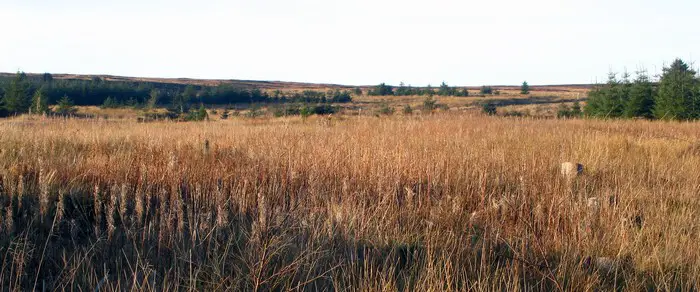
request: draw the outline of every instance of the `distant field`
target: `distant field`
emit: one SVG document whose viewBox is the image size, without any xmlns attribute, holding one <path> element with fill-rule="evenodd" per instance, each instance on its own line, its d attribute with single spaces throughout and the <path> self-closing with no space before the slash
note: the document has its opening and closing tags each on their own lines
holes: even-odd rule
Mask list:
<svg viewBox="0 0 700 292">
<path fill-rule="evenodd" d="M 267 115 L 259 118 L 232 117 L 226 121 L 136 123 L 135 119 L 51 119 L 27 116 L 0 120 L 0 287 L 5 290 L 74 289 L 100 286 L 102 291 L 139 289 L 160 291 L 178 289 L 267 291 L 271 290 L 430 291 L 499 290 L 696 290 L 700 281 L 700 254 L 697 249 L 700 182 L 700 128 L 698 123 L 629 121 L 557 120 L 487 117 L 477 112 L 458 113 L 452 110 L 426 114 L 384 116 L 348 115 L 273 118 Z M 561 176 L 559 166 L 566 160 L 584 164 L 584 173 L 569 180 Z"/>
</svg>

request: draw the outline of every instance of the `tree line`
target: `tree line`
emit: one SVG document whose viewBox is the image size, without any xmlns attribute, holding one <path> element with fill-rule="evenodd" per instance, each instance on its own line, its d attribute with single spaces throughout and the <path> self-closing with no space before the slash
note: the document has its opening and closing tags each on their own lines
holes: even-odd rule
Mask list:
<svg viewBox="0 0 700 292">
<path fill-rule="evenodd" d="M 396 87 L 382 83 L 370 89 L 367 93 L 370 96 L 432 96 L 436 95 L 441 96 L 445 96 L 466 97 L 470 96 L 470 92 L 465 88 L 451 87 L 445 81 L 436 89 L 429 85 L 424 88 L 407 86 L 402 82 Z M 495 90 L 490 86 L 483 86 L 479 89 L 479 93 L 481 96 L 488 95 L 498 95 L 501 93 L 497 90 Z M 530 87 L 527 82 L 524 82 L 521 87 L 521 94 L 530 94 Z"/>
<path fill-rule="evenodd" d="M 431 96 L 435 95 L 442 96 L 450 96 L 465 97 L 469 96 L 469 91 L 465 88 L 459 89 L 456 87 L 450 87 L 447 83 L 443 82 L 436 90 L 430 85 L 425 88 L 415 88 L 410 85 L 406 86 L 403 82 L 397 87 L 396 87 L 382 83 L 369 90 L 367 95 L 374 96 L 387 96 L 391 95 L 400 96 L 410 96 L 414 95 L 421 96 Z"/>
<path fill-rule="evenodd" d="M 610 72 L 607 83 L 592 89 L 583 113 L 587 116 L 605 118 L 635 118 L 677 120 L 693 120 L 700 119 L 700 79 L 695 71 L 681 59 L 676 59 L 670 66 L 664 67 L 658 82 L 654 83 L 645 71 L 637 72 L 635 79 L 630 81 L 631 76 L 625 72 L 619 79 L 617 74 Z"/>
<path fill-rule="evenodd" d="M 216 86 L 206 86 L 150 82 L 106 81 L 98 77 L 87 80 L 58 80 L 48 73 L 38 76 L 29 76 L 21 71 L 13 76 L 0 78 L 0 116 L 4 116 L 29 112 L 38 113 L 48 112 L 50 105 L 70 104 L 83 106 L 90 105 L 108 107 L 145 107 L 164 106 L 181 113 L 189 112 L 191 107 L 198 104 L 217 105 L 249 103 L 287 103 L 291 102 L 306 103 L 346 103 L 352 101 L 351 91 L 337 89 L 324 92 L 320 91 L 307 90 L 302 92 L 289 92 L 275 91 L 270 93 L 257 89 L 245 89 L 237 88 L 229 84 L 223 84 Z"/>
</svg>

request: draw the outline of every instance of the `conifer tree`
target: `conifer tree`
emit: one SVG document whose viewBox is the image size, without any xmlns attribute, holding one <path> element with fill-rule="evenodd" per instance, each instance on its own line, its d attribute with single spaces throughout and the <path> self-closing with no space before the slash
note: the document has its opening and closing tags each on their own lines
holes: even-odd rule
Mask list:
<svg viewBox="0 0 700 292">
<path fill-rule="evenodd" d="M 482 86 L 480 90 L 480 92 L 482 95 L 493 94 L 493 90 L 492 87 L 488 86 Z"/>
<path fill-rule="evenodd" d="M 580 104 L 578 100 L 573 103 L 573 104 L 570 111 L 570 115 L 573 117 L 581 117 L 583 113 Z"/>
<path fill-rule="evenodd" d="M 51 82 L 53 81 L 53 77 L 52 74 L 48 73 L 44 73 L 42 77 L 42 80 L 45 82 Z"/>
<path fill-rule="evenodd" d="M 112 108 L 117 107 L 117 102 L 110 96 L 108 96 L 103 103 L 101 107 L 104 108 Z"/>
<path fill-rule="evenodd" d="M 27 112 L 31 104 L 30 95 L 30 85 L 27 80 L 26 75 L 22 72 L 18 72 L 5 90 L 5 93 L 2 102 L 3 106 L 8 113 L 13 114 L 18 114 Z"/>
<path fill-rule="evenodd" d="M 529 94 L 530 92 L 530 87 L 526 80 L 525 80 L 521 86 L 521 94 Z"/>
<path fill-rule="evenodd" d="M 451 93 L 451 88 L 443 81 L 440 86 L 438 90 L 438 95 L 441 96 L 449 96 Z"/>
<path fill-rule="evenodd" d="M 629 98 L 626 105 L 625 104 L 624 116 L 630 118 L 636 117 L 651 118 L 653 117 L 652 109 L 654 105 L 654 98 L 655 94 L 653 86 L 648 76 L 645 71 L 637 72 L 637 76 L 629 91 Z"/>
<path fill-rule="evenodd" d="M 619 80 L 616 73 L 609 73 L 608 82 L 604 85 L 594 89 L 590 92 L 588 101 L 584 111 L 586 115 L 595 117 L 612 118 L 622 116 L 627 103 L 631 85 L 630 85 L 628 77 L 629 75 L 625 73 L 622 80 Z"/>
<path fill-rule="evenodd" d="M 696 72 L 680 59 L 677 59 L 668 67 L 663 68 L 663 73 L 659 85 L 658 94 L 656 95 L 655 104 L 653 111 L 654 117 L 661 119 L 672 119 L 687 120 L 700 118 L 700 106 L 698 94 L 698 81 L 696 77 Z"/>
<path fill-rule="evenodd" d="M 427 112 L 432 112 L 433 110 L 437 108 L 437 100 L 435 100 L 431 95 L 427 97 L 426 97 L 423 102 L 423 110 Z"/>
<path fill-rule="evenodd" d="M 59 115 L 70 115 L 74 114 L 77 110 L 74 106 L 72 100 L 66 95 L 64 95 L 58 102 L 57 106 L 56 111 Z"/>
<path fill-rule="evenodd" d="M 156 89 L 152 89 L 150 93 L 150 97 L 147 104 L 147 108 L 150 109 L 154 109 L 156 106 L 160 98 L 160 92 Z"/>
<path fill-rule="evenodd" d="M 202 103 L 197 113 L 197 119 L 200 121 L 204 120 L 208 120 L 208 114 L 205 107 L 203 103 Z"/>
<path fill-rule="evenodd" d="M 31 108 L 30 112 L 37 114 L 42 114 L 47 113 L 49 109 L 48 106 L 48 97 L 46 93 L 45 94 L 45 89 L 43 86 L 38 89 L 35 92 L 33 96 Z"/>
</svg>

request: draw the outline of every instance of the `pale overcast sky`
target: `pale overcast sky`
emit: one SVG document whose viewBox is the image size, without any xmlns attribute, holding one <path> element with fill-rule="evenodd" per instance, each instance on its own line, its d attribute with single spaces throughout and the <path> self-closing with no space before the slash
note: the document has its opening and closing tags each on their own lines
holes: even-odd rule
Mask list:
<svg viewBox="0 0 700 292">
<path fill-rule="evenodd" d="M 293 0 L 167 1 L 142 0 L 99 1 L 89 0 L 0 0 L 0 23 L 4 30 L 0 37 L 0 72 L 13 72 L 94 73 L 131 76 L 271 80 L 332 83 L 362 85 L 383 82 L 394 84 L 435 85 L 445 80 L 451 85 L 518 84 L 525 80 L 533 84 L 588 83 L 603 79 L 608 71 L 633 71 L 642 66 L 653 72 L 678 56 L 690 62 L 700 55 L 700 0 L 591 0 L 587 1 L 521 0 L 464 1 L 450 0 L 417 1 L 413 0 Z"/>
</svg>

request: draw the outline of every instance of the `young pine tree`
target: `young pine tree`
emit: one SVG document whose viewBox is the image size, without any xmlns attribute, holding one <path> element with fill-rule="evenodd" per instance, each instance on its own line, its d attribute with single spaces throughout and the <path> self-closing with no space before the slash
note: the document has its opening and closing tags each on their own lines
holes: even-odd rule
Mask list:
<svg viewBox="0 0 700 292">
<path fill-rule="evenodd" d="M 126 102 L 125 104 L 130 107 L 136 108 L 140 107 L 139 102 L 135 97 L 130 97 Z"/>
<path fill-rule="evenodd" d="M 578 100 L 574 102 L 571 108 L 570 113 L 572 117 L 581 117 L 583 114 L 582 109 Z"/>
<path fill-rule="evenodd" d="M 672 119 L 687 120 L 700 118 L 700 104 L 697 90 L 698 88 L 698 81 L 696 78 L 696 72 L 680 59 L 677 59 L 668 67 L 663 68 L 663 73 L 659 85 L 658 94 L 656 95 L 655 104 L 653 111 L 655 117 L 661 119 Z"/>
<path fill-rule="evenodd" d="M 434 95 L 434 91 L 431 85 L 429 84 L 428 84 L 424 92 L 425 95 L 428 95 L 428 97 L 432 97 Z"/>
<path fill-rule="evenodd" d="M 438 95 L 441 96 L 447 96 L 451 95 L 451 88 L 443 81 L 440 86 L 438 90 Z"/>
<path fill-rule="evenodd" d="M 77 110 L 74 106 L 72 100 L 66 95 L 64 95 L 58 102 L 56 109 L 56 113 L 60 115 L 64 115 L 65 116 L 74 114 Z"/>
<path fill-rule="evenodd" d="M 583 109 L 584 115 L 594 117 L 599 117 L 603 115 L 601 115 L 603 104 L 603 89 L 599 86 L 592 89 L 589 93 L 587 102 Z"/>
<path fill-rule="evenodd" d="M 559 105 L 557 112 L 557 118 L 569 118 L 572 116 L 572 112 L 568 105 L 562 103 L 562 104 Z"/>
<path fill-rule="evenodd" d="M 116 107 L 116 103 L 114 99 L 110 96 L 108 96 L 104 101 L 101 107 L 104 108 L 112 108 Z"/>
<path fill-rule="evenodd" d="M 427 112 L 431 112 L 435 109 L 437 108 L 437 100 L 434 99 L 431 94 L 431 96 L 426 97 L 423 102 L 423 110 Z"/>
<path fill-rule="evenodd" d="M 586 106 L 584 112 L 589 116 L 605 118 L 612 118 L 622 116 L 627 102 L 631 86 L 628 80 L 628 74 L 623 75 L 623 79 L 619 80 L 616 73 L 609 73 L 608 82 L 603 86 L 593 89 L 589 94 L 589 98 Z"/>
<path fill-rule="evenodd" d="M 488 102 L 482 104 L 482 113 L 489 115 L 489 116 L 496 115 L 498 111 L 496 105 L 492 103 L 488 103 Z"/>
<path fill-rule="evenodd" d="M 45 92 L 45 88 L 43 86 L 38 89 L 35 92 L 33 96 L 32 102 L 31 109 L 30 111 L 35 114 L 43 114 L 48 112 L 49 110 L 47 96 Z"/>
<path fill-rule="evenodd" d="M 183 94 L 177 94 L 173 96 L 172 101 L 172 107 L 180 114 L 188 112 L 189 110 L 188 102 L 186 96 Z"/>
<path fill-rule="evenodd" d="M 521 94 L 525 95 L 530 93 L 530 87 L 526 80 L 525 80 L 521 86 Z"/>
<path fill-rule="evenodd" d="M 637 77 L 634 81 L 629 92 L 629 98 L 625 106 L 624 112 L 624 116 L 628 118 L 638 117 L 647 118 L 652 118 L 653 116 L 652 110 L 654 105 L 654 98 L 655 94 L 653 86 L 646 72 L 642 71 L 637 73 Z"/>
<path fill-rule="evenodd" d="M 150 93 L 150 97 L 147 103 L 147 108 L 150 109 L 154 109 L 156 106 L 160 98 L 161 94 L 157 89 L 152 89 Z"/>
<path fill-rule="evenodd" d="M 197 94 L 197 90 L 191 85 L 187 85 L 184 90 L 182 94 L 182 96 L 185 102 L 189 102 L 195 99 Z"/>
<path fill-rule="evenodd" d="M 4 99 L 3 97 L 2 103 L 7 112 L 11 114 L 18 114 L 27 112 L 31 106 L 30 93 L 30 85 L 24 73 L 18 72 L 5 90 Z"/>
<path fill-rule="evenodd" d="M 203 103 L 202 103 L 197 113 L 197 120 L 201 121 L 206 120 L 208 120 L 208 114 L 205 107 Z"/>
</svg>

